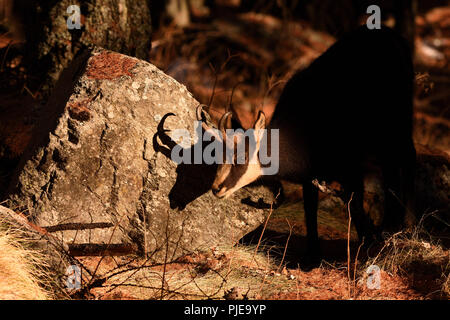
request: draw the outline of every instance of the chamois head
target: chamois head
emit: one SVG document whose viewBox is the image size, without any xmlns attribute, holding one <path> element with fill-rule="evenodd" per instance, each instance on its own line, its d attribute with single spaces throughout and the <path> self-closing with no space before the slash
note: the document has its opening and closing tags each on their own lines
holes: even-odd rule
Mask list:
<svg viewBox="0 0 450 320">
<path fill-rule="evenodd" d="M 232 112 L 228 112 L 223 115 L 219 122 L 219 130 L 213 129 L 205 122 L 209 117 L 201 104 L 197 109 L 197 119 L 202 122 L 203 129 L 209 132 L 217 139 L 223 143 L 223 160 L 219 163 L 215 178 L 211 188 L 214 195 L 220 198 L 226 198 L 237 190 L 255 181 L 261 174 L 261 164 L 258 156 L 259 152 L 261 139 L 265 128 L 265 113 L 259 110 L 257 118 L 252 128 L 244 132 L 238 120 L 233 118 Z"/>
</svg>

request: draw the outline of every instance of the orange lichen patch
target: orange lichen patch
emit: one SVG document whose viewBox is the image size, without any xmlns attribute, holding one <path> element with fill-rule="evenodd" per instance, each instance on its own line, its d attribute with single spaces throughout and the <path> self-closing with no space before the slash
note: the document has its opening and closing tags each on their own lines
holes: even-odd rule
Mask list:
<svg viewBox="0 0 450 320">
<path fill-rule="evenodd" d="M 73 102 L 68 104 L 67 107 L 71 118 L 81 121 L 87 121 L 91 118 L 91 114 L 88 105 L 91 101 L 90 99 L 85 99 L 85 100 Z"/>
<path fill-rule="evenodd" d="M 112 80 L 120 77 L 124 75 L 131 76 L 133 74 L 129 71 L 137 64 L 137 60 L 133 59 L 117 53 L 111 52 L 104 52 L 92 57 L 89 62 L 87 70 L 87 77 L 91 79 L 108 80 Z"/>
</svg>

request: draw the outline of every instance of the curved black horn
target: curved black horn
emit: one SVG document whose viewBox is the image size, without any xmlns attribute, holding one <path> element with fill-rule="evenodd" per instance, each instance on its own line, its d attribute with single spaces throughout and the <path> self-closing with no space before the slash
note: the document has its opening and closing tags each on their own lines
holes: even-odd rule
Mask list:
<svg viewBox="0 0 450 320">
<path fill-rule="evenodd" d="M 204 112 L 203 108 L 207 106 L 203 104 L 201 104 L 197 107 L 196 112 L 197 120 L 199 121 L 203 121 L 203 112 Z"/>
<path fill-rule="evenodd" d="M 221 131 L 225 131 L 226 127 L 225 129 L 226 120 L 227 121 L 229 116 L 232 116 L 232 112 L 228 112 L 224 114 L 221 118 L 219 122 L 219 128 Z"/>
<path fill-rule="evenodd" d="M 166 120 L 169 116 L 176 116 L 176 114 L 170 112 L 170 113 L 165 114 L 160 121 L 157 127 L 157 131 L 160 133 L 164 133 L 169 131 L 171 130 L 168 130 L 164 129 L 164 124 Z"/>
<path fill-rule="evenodd" d="M 221 118 L 219 122 L 219 129 L 222 133 L 223 141 L 225 141 L 226 137 L 226 130 L 225 126 L 227 122 L 229 117 L 232 116 L 232 112 L 226 112 Z"/>
</svg>

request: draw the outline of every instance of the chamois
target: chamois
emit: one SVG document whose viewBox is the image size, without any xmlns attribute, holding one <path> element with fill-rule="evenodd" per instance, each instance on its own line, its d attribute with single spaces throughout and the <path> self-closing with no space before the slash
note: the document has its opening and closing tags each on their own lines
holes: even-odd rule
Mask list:
<svg viewBox="0 0 450 320">
<path fill-rule="evenodd" d="M 341 38 L 307 68 L 296 73 L 285 85 L 267 129 L 279 129 L 279 141 L 271 141 L 269 136 L 269 143 L 279 143 L 279 171 L 276 178 L 303 184 L 308 253 L 314 256 L 320 252 L 317 228 L 318 189 L 312 182 L 313 178 L 322 181 L 338 181 L 342 186 L 347 200 L 352 196 L 349 210 L 361 241 L 364 237 L 366 244 L 373 240 L 376 233 L 373 224 L 365 213 L 363 207 L 364 179 L 368 166 L 376 166 L 381 169 L 385 194 L 385 207 L 382 228 L 392 231 L 401 227 L 404 220 L 405 208 L 411 204 L 413 190 L 415 159 L 415 150 L 412 138 L 413 86 L 413 68 L 411 54 L 407 41 L 386 26 L 376 30 L 370 30 L 363 26 Z M 211 190 L 217 197 L 225 197 L 260 177 L 262 167 L 259 162 L 251 164 L 220 164 Z M 237 121 L 229 111 L 219 120 L 219 127 L 225 140 L 225 129 L 233 127 L 232 123 Z M 255 131 L 266 128 L 265 113 L 259 111 L 254 127 Z M 198 120 L 202 120 L 206 111 L 200 106 L 197 111 Z M 256 157 L 259 150 L 259 139 L 255 154 L 247 154 L 247 160 Z M 238 134 L 233 143 L 245 143 L 245 139 L 240 139 Z M 204 129 L 209 130 L 209 126 L 203 122 Z M 255 140 L 261 136 L 255 132 Z"/>
</svg>

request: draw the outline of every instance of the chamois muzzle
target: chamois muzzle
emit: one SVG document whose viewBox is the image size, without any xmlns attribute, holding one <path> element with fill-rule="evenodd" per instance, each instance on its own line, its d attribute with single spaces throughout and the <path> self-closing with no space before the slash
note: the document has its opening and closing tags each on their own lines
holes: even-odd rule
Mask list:
<svg viewBox="0 0 450 320">
<path fill-rule="evenodd" d="M 247 133 L 239 132 L 227 137 L 226 133 L 227 129 L 232 129 L 232 112 L 227 112 L 223 114 L 218 123 L 218 130 L 212 127 L 207 122 L 211 123 L 209 115 L 204 109 L 204 105 L 199 105 L 196 110 L 197 114 L 197 119 L 202 122 L 203 129 L 211 134 L 222 143 L 226 152 L 231 152 L 233 156 L 232 161 L 228 161 L 227 155 L 224 155 L 223 162 L 219 164 L 214 181 L 211 188 L 213 194 L 219 198 L 226 198 L 241 188 L 255 181 L 261 174 L 261 168 L 258 156 L 258 151 L 260 146 L 261 130 L 265 128 L 265 114 L 260 110 L 257 119 L 250 133 L 252 136 L 250 140 L 257 144 L 253 148 L 247 147 L 246 136 Z M 240 150 L 246 155 L 238 155 L 234 153 Z M 243 163 L 239 163 L 238 159 L 246 159 Z"/>
</svg>

